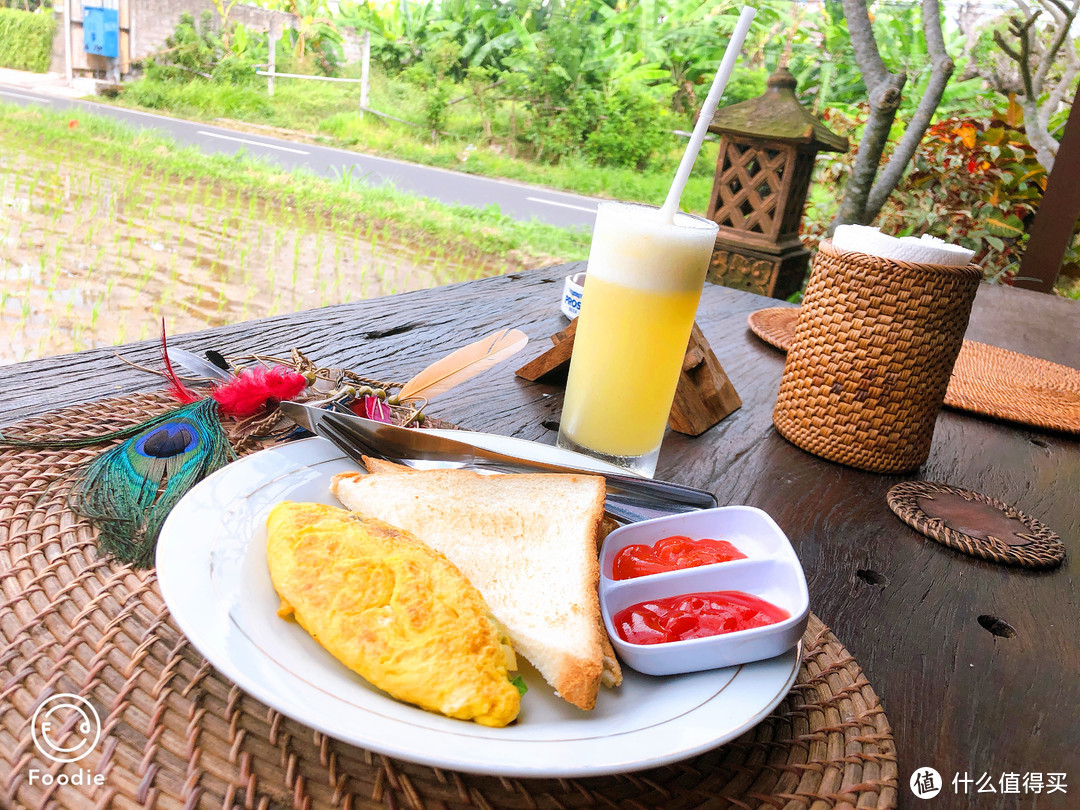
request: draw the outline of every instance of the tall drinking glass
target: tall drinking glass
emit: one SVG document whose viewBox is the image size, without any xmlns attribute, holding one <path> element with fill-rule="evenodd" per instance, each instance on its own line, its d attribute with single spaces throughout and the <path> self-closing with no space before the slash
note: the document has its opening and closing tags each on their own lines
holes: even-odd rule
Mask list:
<svg viewBox="0 0 1080 810">
<path fill-rule="evenodd" d="M 593 235 L 557 444 L 648 476 L 653 475 L 718 230 L 716 222 L 687 214 L 677 213 L 672 223 L 665 222 L 658 208 L 634 203 L 601 202 Z"/>
</svg>

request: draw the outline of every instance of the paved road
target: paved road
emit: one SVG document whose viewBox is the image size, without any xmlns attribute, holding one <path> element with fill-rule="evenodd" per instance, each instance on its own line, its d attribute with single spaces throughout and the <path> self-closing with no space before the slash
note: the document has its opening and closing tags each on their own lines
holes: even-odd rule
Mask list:
<svg viewBox="0 0 1080 810">
<path fill-rule="evenodd" d="M 520 220 L 534 219 L 560 226 L 593 226 L 598 199 L 502 180 L 497 180 L 337 149 L 232 130 L 216 126 L 75 99 L 59 98 L 20 87 L 0 84 L 0 99 L 25 106 L 36 105 L 60 109 L 80 109 L 116 119 L 137 127 L 152 129 L 168 134 L 180 144 L 197 146 L 207 152 L 234 154 L 241 150 L 291 169 L 305 169 L 317 175 L 336 179 L 347 173 L 376 185 L 391 184 L 404 191 L 450 203 L 479 207 L 495 204 L 507 215 Z"/>
</svg>

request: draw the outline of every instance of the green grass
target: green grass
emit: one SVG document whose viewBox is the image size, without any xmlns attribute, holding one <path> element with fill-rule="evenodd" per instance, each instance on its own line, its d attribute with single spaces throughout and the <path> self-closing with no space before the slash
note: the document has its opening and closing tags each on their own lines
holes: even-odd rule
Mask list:
<svg viewBox="0 0 1080 810">
<path fill-rule="evenodd" d="M 485 142 L 480 118 L 470 98 L 447 108 L 446 133 L 434 143 L 429 131 L 370 115 L 359 116 L 359 86 L 278 78 L 274 98 L 268 97 L 264 78 L 237 85 L 209 81 L 174 82 L 145 78 L 131 84 L 111 103 L 197 120 L 235 122 L 287 129 L 327 145 L 480 175 L 510 179 L 593 196 L 662 204 L 686 140 L 672 134 L 668 151 L 646 170 L 595 166 L 580 158 L 570 158 L 554 165 L 514 156 L 509 137 Z M 424 121 L 420 92 L 404 81 L 373 71 L 371 107 L 414 122 Z M 706 143 L 683 197 L 683 209 L 702 214 L 707 207 L 717 152 L 715 143 Z M 527 126 L 542 126 L 542 122 L 530 124 L 529 114 L 522 104 L 503 103 L 496 110 L 492 131 L 525 133 Z M 463 87 L 453 97 L 468 93 Z"/>
<path fill-rule="evenodd" d="M 207 155 L 195 148 L 179 148 L 172 140 L 86 112 L 60 113 L 0 104 L 0 131 L 36 139 L 41 143 L 76 147 L 91 157 L 120 160 L 127 164 L 141 164 L 179 180 L 210 181 L 228 186 L 231 192 L 255 196 L 261 203 L 293 208 L 313 216 L 332 217 L 343 228 L 375 227 L 398 241 L 506 265 L 508 270 L 585 258 L 590 234 L 584 229 L 565 229 L 536 222 L 522 223 L 498 212 L 493 206 L 485 209 L 448 205 L 409 195 L 387 187 L 369 187 L 348 176 L 333 182 L 306 173 L 285 171 L 245 156 Z"/>
</svg>

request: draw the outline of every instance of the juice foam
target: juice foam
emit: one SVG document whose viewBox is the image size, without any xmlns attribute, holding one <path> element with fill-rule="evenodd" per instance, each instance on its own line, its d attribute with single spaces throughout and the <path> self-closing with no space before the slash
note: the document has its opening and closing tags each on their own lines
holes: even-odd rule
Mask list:
<svg viewBox="0 0 1080 810">
<path fill-rule="evenodd" d="M 631 203 L 605 202 L 600 204 L 588 261 L 588 275 L 638 289 L 662 291 L 685 291 L 702 288 L 717 229 L 714 224 L 685 214 L 677 214 L 673 223 L 664 222 L 655 208 Z"/>
</svg>

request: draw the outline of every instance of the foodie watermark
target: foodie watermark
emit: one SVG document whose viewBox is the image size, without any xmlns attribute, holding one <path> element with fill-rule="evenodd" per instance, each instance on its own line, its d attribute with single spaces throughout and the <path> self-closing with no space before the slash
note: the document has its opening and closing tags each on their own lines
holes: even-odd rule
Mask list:
<svg viewBox="0 0 1080 810">
<path fill-rule="evenodd" d="M 55 763 L 66 764 L 79 762 L 91 753 L 101 738 L 101 722 L 96 710 L 90 702 L 81 696 L 69 693 L 60 693 L 46 698 L 39 706 L 32 717 L 31 732 L 34 744 L 41 755 Z M 28 775 L 30 784 L 56 785 L 104 785 L 105 778 L 103 774 L 96 774 L 86 768 L 80 768 L 74 773 L 62 772 L 55 774 L 31 768 Z"/>
<path fill-rule="evenodd" d="M 999 773 L 981 772 L 955 772 L 950 780 L 945 780 L 936 769 L 922 765 L 912 773 L 908 783 L 912 794 L 921 799 L 930 799 L 949 788 L 956 795 L 976 797 L 980 794 L 992 795 L 1047 795 L 1068 793 L 1068 774 L 1064 772 L 1041 771 L 1031 772 L 1007 771 Z"/>
</svg>

